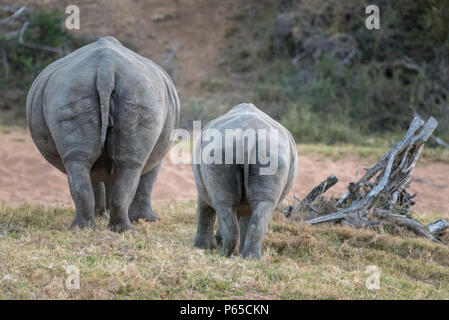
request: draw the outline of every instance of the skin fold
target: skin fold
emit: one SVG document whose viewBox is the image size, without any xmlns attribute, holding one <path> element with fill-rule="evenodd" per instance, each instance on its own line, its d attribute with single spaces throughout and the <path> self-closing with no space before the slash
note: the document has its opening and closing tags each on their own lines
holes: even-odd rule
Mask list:
<svg viewBox="0 0 449 320">
<path fill-rule="evenodd" d="M 139 219 L 154 221 L 158 218 L 151 207 L 151 191 L 159 170 L 161 162 L 171 145 L 170 136 L 179 123 L 179 99 L 173 82 L 158 65 L 126 48 L 114 37 L 104 37 L 71 53 L 65 57 L 54 62 L 44 69 L 35 80 L 27 96 L 27 120 L 32 139 L 46 160 L 67 175 L 71 194 L 77 211 L 71 227 L 95 227 L 94 216 L 103 214 L 107 208 L 110 212 L 109 229 L 121 232 L 132 228 L 131 221 Z"/>
<path fill-rule="evenodd" d="M 219 164 L 202 162 L 192 166 L 198 193 L 196 246 L 205 249 L 214 249 L 217 245 L 216 238 L 223 241 L 223 255 L 229 256 L 239 254 L 246 258 L 261 259 L 261 248 L 263 239 L 267 231 L 270 218 L 276 206 L 287 194 L 293 185 L 298 168 L 296 145 L 290 133 L 281 125 L 251 104 L 241 104 L 234 107 L 226 114 L 210 122 L 203 128 L 202 133 L 195 143 L 194 148 L 195 155 L 200 159 L 205 149 L 214 146 L 214 152 L 221 150 L 222 158 L 225 159 L 225 153 L 231 150 L 225 146 L 225 133 L 227 129 L 251 129 L 256 132 L 260 129 L 267 130 L 273 129 L 278 131 L 278 138 L 277 142 L 269 140 L 270 143 L 277 143 L 277 169 L 274 174 L 262 175 L 260 169 L 264 164 L 257 155 L 256 160 L 250 163 L 248 155 L 257 153 L 257 144 L 251 144 L 242 138 L 236 137 L 232 146 L 232 150 L 244 150 L 245 158 L 244 162 L 236 160 L 236 152 L 234 152 L 232 162 Z M 210 140 L 206 143 L 199 142 L 208 130 L 217 130 L 223 138 Z M 214 224 L 217 216 L 219 229 L 214 238 Z M 271 150 L 267 148 L 268 155 Z"/>
</svg>

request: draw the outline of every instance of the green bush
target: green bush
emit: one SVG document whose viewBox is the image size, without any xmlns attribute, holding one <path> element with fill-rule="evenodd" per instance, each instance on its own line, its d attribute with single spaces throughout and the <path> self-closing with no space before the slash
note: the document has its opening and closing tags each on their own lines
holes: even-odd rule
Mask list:
<svg viewBox="0 0 449 320">
<path fill-rule="evenodd" d="M 387 136 L 406 129 L 415 112 L 424 117 L 433 116 L 441 123 L 435 133 L 444 139 L 449 139 L 449 28 L 449 1 L 421 0 L 387 1 L 329 0 L 307 1 L 289 0 L 280 2 L 260 1 L 255 11 L 240 20 L 249 31 L 234 45 L 229 54 L 232 72 L 247 73 L 245 78 L 252 77 L 249 90 L 253 92 L 255 103 L 291 130 L 298 142 L 323 142 L 330 143 L 363 141 L 364 136 Z M 371 3 L 380 7 L 380 30 L 368 30 L 365 26 L 365 7 Z M 277 22 L 278 14 L 293 16 L 291 32 L 279 34 Z M 349 58 L 350 49 L 345 49 L 348 43 L 336 41 L 343 38 L 354 44 L 354 54 Z M 315 46 L 307 46 L 307 40 L 316 40 Z"/>
<path fill-rule="evenodd" d="M 19 35 L 10 39 L 0 38 L 0 47 L 4 53 L 8 66 L 0 65 L 0 94 L 3 98 L 0 102 L 0 113 L 1 111 L 0 123 L 7 124 L 24 124 L 25 120 L 25 105 L 27 92 L 36 76 L 49 64 L 60 56 L 58 54 L 48 51 L 29 48 L 18 43 Z M 78 46 L 82 42 L 72 38 L 65 30 L 62 26 L 63 13 L 54 11 L 41 12 L 30 17 L 29 24 L 24 35 L 24 40 L 29 43 L 45 46 L 69 49 Z"/>
</svg>

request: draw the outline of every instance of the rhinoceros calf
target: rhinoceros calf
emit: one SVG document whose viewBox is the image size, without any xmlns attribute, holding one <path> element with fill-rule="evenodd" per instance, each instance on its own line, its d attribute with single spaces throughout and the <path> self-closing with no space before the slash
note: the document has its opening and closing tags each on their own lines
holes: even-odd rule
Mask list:
<svg viewBox="0 0 449 320">
<path fill-rule="evenodd" d="M 173 83 L 169 77 L 158 65 L 126 48 L 114 37 L 104 37 L 75 51 L 45 68 L 34 81 L 27 98 L 27 118 L 30 132 L 35 144 L 47 161 L 67 175 L 71 194 L 76 208 L 76 215 L 71 227 L 95 227 L 94 212 L 101 215 L 107 205 L 110 210 L 109 228 L 120 232 L 132 228 L 131 221 L 141 218 L 152 221 L 157 219 L 151 207 L 151 193 L 162 159 L 169 149 L 171 132 L 179 125 L 179 99 Z"/>
<path fill-rule="evenodd" d="M 295 142 L 288 130 L 251 104 L 241 104 L 232 108 L 229 112 L 207 124 L 203 129 L 200 137 L 195 141 L 193 171 L 198 192 L 196 246 L 210 250 L 217 246 L 213 233 L 215 217 L 218 217 L 219 233 L 223 241 L 223 254 L 229 256 L 240 252 L 243 256 L 260 259 L 262 241 L 267 231 L 270 218 L 276 206 L 286 195 L 293 185 L 297 172 L 298 162 Z"/>
</svg>

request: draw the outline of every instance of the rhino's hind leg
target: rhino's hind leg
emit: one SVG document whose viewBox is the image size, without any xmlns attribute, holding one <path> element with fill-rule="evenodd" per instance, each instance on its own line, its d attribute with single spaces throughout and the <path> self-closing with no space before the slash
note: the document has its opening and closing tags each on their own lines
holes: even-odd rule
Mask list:
<svg viewBox="0 0 449 320">
<path fill-rule="evenodd" d="M 240 242 L 239 253 L 241 254 L 243 251 L 244 246 L 247 232 L 251 216 L 249 215 L 247 216 L 241 216 L 239 219 L 240 238 Z"/>
<path fill-rule="evenodd" d="M 72 223 L 71 228 L 79 227 L 80 228 L 84 228 L 88 226 L 95 228 L 94 213 L 95 203 L 94 194 L 90 177 L 90 166 L 83 162 L 73 161 L 65 164 L 71 195 L 75 205 L 76 211 L 76 215 Z"/>
<path fill-rule="evenodd" d="M 239 227 L 236 208 L 228 205 L 216 207 L 216 211 L 218 218 L 220 231 L 221 237 L 222 235 L 223 249 L 222 254 L 227 257 L 238 254 L 239 240 Z"/>
<path fill-rule="evenodd" d="M 129 209 L 129 219 L 133 222 L 142 219 L 146 221 L 154 222 L 158 220 L 157 214 L 153 211 L 151 204 L 151 193 L 159 171 L 162 164 L 160 164 L 142 176 L 140 178 L 139 184 L 136 193 Z"/>
<path fill-rule="evenodd" d="M 269 221 L 274 209 L 274 203 L 271 201 L 260 201 L 252 204 L 252 213 L 247 230 L 246 238 L 244 244 L 242 254 L 243 258 L 250 258 L 261 259 L 261 252 L 262 242 L 265 235 L 268 229 Z"/>
<path fill-rule="evenodd" d="M 95 200 L 95 215 L 96 217 L 100 217 L 104 216 L 104 212 L 106 211 L 106 193 L 105 186 L 103 182 L 93 182 L 92 184 Z"/>
<path fill-rule="evenodd" d="M 197 211 L 197 233 L 194 244 L 197 247 L 210 250 L 216 248 L 217 244 L 214 235 L 214 226 L 216 214 L 214 209 L 211 207 L 198 196 Z"/>
<path fill-rule="evenodd" d="M 131 223 L 128 216 L 128 211 L 135 194 L 139 181 L 141 169 L 121 168 L 117 168 L 117 175 L 114 181 L 110 187 L 110 197 L 109 201 L 110 211 L 110 219 L 108 227 L 111 230 L 121 232 L 134 228 Z"/>
<path fill-rule="evenodd" d="M 243 248 L 245 241 L 248 227 L 251 216 L 249 215 L 247 216 L 241 216 L 239 219 L 240 238 L 239 241 L 240 245 L 239 249 L 239 253 L 241 254 L 243 250 Z M 220 229 L 218 229 L 215 235 L 215 239 L 218 245 L 222 243 L 222 237 L 220 231 Z"/>
</svg>

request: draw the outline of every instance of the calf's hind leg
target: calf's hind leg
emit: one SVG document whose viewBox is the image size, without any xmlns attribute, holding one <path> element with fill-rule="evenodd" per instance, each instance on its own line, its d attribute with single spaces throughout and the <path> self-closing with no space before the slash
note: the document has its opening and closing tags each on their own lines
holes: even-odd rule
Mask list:
<svg viewBox="0 0 449 320">
<path fill-rule="evenodd" d="M 222 254 L 227 257 L 238 254 L 239 238 L 239 226 L 238 222 L 236 209 L 230 206 L 221 206 L 216 209 L 219 223 L 220 233 L 222 237 L 223 247 Z"/>
<path fill-rule="evenodd" d="M 252 213 L 247 230 L 245 242 L 243 247 L 242 256 L 245 258 L 250 258 L 261 259 L 261 252 L 262 242 L 265 235 L 268 229 L 269 221 L 274 209 L 274 203 L 270 201 L 259 201 L 252 205 Z"/>
<path fill-rule="evenodd" d="M 241 216 L 239 219 L 240 238 L 239 241 L 240 245 L 239 249 L 239 253 L 241 254 L 243 250 L 244 242 L 245 244 L 246 235 L 250 219 L 250 216 Z M 215 239 L 217 244 L 221 244 L 222 242 L 222 237 L 220 231 L 220 229 L 218 229 L 215 235 Z"/>
<path fill-rule="evenodd" d="M 158 220 L 157 216 L 153 210 L 151 204 L 151 193 L 159 171 L 162 164 L 160 164 L 149 171 L 145 174 L 141 176 L 136 193 L 129 209 L 129 219 L 132 221 L 136 221 L 139 219 L 143 219 L 146 221 L 154 222 Z"/>
</svg>

